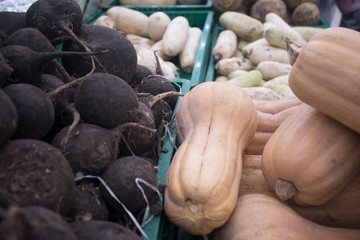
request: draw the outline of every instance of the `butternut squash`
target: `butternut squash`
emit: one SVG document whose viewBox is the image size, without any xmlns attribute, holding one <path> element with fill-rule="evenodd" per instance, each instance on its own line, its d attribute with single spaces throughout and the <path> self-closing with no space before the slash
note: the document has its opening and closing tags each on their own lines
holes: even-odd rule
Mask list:
<svg viewBox="0 0 360 240">
<path fill-rule="evenodd" d="M 337 121 L 322 113 L 303 102 L 294 112 L 283 121 L 270 138 L 266 144 L 263 152 L 262 165 L 262 171 L 269 185 L 273 188 L 280 199 L 284 201 L 291 199 L 296 203 L 300 205 L 307 205 L 311 206 L 324 204 L 337 195 L 351 179 L 359 172 L 360 166 L 360 135 L 356 132 L 346 127 Z"/>
<path fill-rule="evenodd" d="M 360 208 L 357 207 L 360 200 L 360 173 L 358 173 L 344 188 L 341 192 L 336 195 L 333 199 L 326 203 L 319 206 L 306 206 L 306 207 L 298 205 L 290 201 L 286 203 L 300 215 L 319 224 L 332 227 L 351 228 L 360 228 Z M 259 193 L 268 195 L 277 198 L 276 194 L 272 188 L 267 183 L 261 169 L 261 163 L 262 155 L 243 155 L 243 169 L 239 193 L 239 196 L 252 193 Z"/>
<path fill-rule="evenodd" d="M 250 97 L 241 89 L 225 82 L 204 82 L 197 85 L 183 97 L 178 107 L 175 120 L 177 136 L 181 144 L 177 150 L 169 167 L 166 178 L 164 197 L 164 206 L 165 212 L 170 221 L 194 235 L 206 235 L 222 225 L 227 221 L 235 207 L 238 195 L 242 170 L 242 152 L 246 145 L 254 135 L 256 128 L 256 110 Z"/>
<path fill-rule="evenodd" d="M 360 230 L 328 227 L 318 224 L 304 218 L 298 214 L 287 205 L 275 198 L 264 194 L 247 194 L 239 197 L 235 210 L 226 224 L 214 232 L 214 240 L 249 240 L 272 239 L 301 240 L 323 239 L 330 240 L 353 240 L 360 239 Z"/>
<path fill-rule="evenodd" d="M 301 104 L 303 102 L 295 96 L 289 96 L 278 100 L 274 102 L 273 101 L 253 100 L 254 103 L 257 110 L 268 113 L 273 113 L 271 114 L 277 113 L 287 108 L 289 108 L 293 106 L 297 106 Z"/>
<path fill-rule="evenodd" d="M 244 152 L 251 155 L 258 154 L 262 154 L 265 146 L 267 142 L 275 131 L 280 125 L 301 103 L 299 99 L 295 97 L 289 97 L 276 100 L 272 101 L 260 100 L 253 100 L 257 109 L 257 129 L 255 134 L 253 138 L 247 146 Z M 270 106 L 266 109 L 264 105 Z"/>
<path fill-rule="evenodd" d="M 301 48 L 289 76 L 289 84 L 294 94 L 304 102 L 335 119 L 350 128 L 360 133 L 360 96 L 359 92 L 360 84 L 360 43 L 360 32 L 351 29 L 339 27 L 332 27 L 323 30 L 313 36 L 303 48 Z"/>
</svg>

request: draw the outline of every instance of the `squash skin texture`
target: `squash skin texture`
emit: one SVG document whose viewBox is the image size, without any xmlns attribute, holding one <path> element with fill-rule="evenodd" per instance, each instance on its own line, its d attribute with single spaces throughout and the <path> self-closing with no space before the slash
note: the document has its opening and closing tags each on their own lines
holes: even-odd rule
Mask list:
<svg viewBox="0 0 360 240">
<path fill-rule="evenodd" d="M 337 121 L 306 104 L 302 103 L 288 118 L 286 118 L 269 139 L 264 148 L 261 165 L 264 176 L 269 185 L 274 189 L 277 179 L 285 180 L 294 184 L 297 191 L 291 198 L 296 204 L 307 206 L 312 206 L 324 204 L 336 196 L 355 175 L 359 172 L 360 166 L 360 134 L 348 128 Z M 279 198 L 283 200 L 278 193 Z"/>
<path fill-rule="evenodd" d="M 345 187 L 340 193 L 339 193 L 330 201 L 320 206 L 301 206 L 289 201 L 285 203 L 299 214 L 307 219 L 322 225 L 332 227 L 351 228 L 360 229 L 360 208 L 358 208 L 360 200 L 360 171 Z M 242 177 L 240 187 L 239 196 L 254 193 L 268 195 L 277 198 L 277 196 L 273 189 L 267 184 L 261 169 L 261 163 L 262 155 L 249 155 L 245 154 L 243 157 L 243 166 Z"/>
<path fill-rule="evenodd" d="M 317 224 L 302 217 L 289 207 L 276 198 L 262 194 L 247 194 L 242 196 L 238 200 L 237 205 L 231 217 L 227 223 L 219 229 L 215 230 L 213 239 L 216 240 L 274 240 L 278 239 L 297 240 L 311 240 L 315 239 L 338 240 L 355 240 L 360 238 L 360 230 L 340 228 L 328 227 Z"/>
<path fill-rule="evenodd" d="M 339 27 L 332 27 L 323 30 L 311 38 L 308 42 L 301 50 L 294 64 L 289 76 L 289 86 L 296 96 L 304 102 L 313 107 L 337 120 L 346 126 L 360 133 L 360 96 L 359 92 L 360 88 L 360 33 L 351 29 Z"/>
<path fill-rule="evenodd" d="M 216 228 L 224 224 L 235 207 L 238 195 L 242 170 L 242 153 L 245 147 L 255 134 L 256 128 L 256 109 L 251 99 L 244 90 L 227 83 L 219 82 L 205 82 L 196 86 L 184 96 L 180 103 L 176 114 L 175 121 L 178 138 L 181 144 L 174 156 L 167 173 L 164 202 L 165 212 L 169 219 L 175 224 L 182 227 L 193 235 L 202 235 L 210 233 Z"/>
</svg>

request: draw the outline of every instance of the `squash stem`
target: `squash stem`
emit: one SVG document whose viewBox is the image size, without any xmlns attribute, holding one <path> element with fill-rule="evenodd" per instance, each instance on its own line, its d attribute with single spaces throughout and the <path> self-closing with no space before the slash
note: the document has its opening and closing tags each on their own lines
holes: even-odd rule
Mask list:
<svg viewBox="0 0 360 240">
<path fill-rule="evenodd" d="M 286 44 L 288 56 L 289 56 L 290 64 L 293 66 L 299 54 L 302 49 L 302 46 L 299 44 L 295 42 L 288 38 L 286 38 Z"/>
<path fill-rule="evenodd" d="M 275 191 L 280 200 L 285 201 L 291 199 L 294 195 L 298 193 L 298 191 L 293 183 L 289 181 L 284 180 L 280 178 L 278 178 L 275 182 Z"/>
</svg>

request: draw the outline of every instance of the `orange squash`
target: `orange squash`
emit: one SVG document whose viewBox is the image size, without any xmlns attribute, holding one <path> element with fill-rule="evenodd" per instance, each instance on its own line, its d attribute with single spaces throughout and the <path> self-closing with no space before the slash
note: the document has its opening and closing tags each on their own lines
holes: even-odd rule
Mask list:
<svg viewBox="0 0 360 240">
<path fill-rule="evenodd" d="M 301 206 L 289 201 L 285 202 L 300 215 L 319 224 L 326 226 L 346 228 L 353 228 L 360 229 L 360 209 L 358 205 L 360 201 L 360 172 L 344 187 L 345 188 L 327 203 L 317 206 Z M 261 169 L 261 163 L 262 155 L 243 155 L 243 169 L 239 193 L 239 196 L 254 193 L 259 193 L 268 195 L 277 198 L 275 191 L 267 183 Z"/>
<path fill-rule="evenodd" d="M 270 138 L 273 133 L 277 128 L 302 102 L 295 96 L 291 96 L 289 97 L 285 97 L 278 100 L 269 101 L 267 100 L 257 100 L 253 99 L 255 106 L 257 110 L 257 129 L 255 135 L 246 148 L 244 153 L 251 155 L 255 155 L 262 154 L 265 145 Z"/>
<path fill-rule="evenodd" d="M 214 240 L 252 240 L 275 239 L 298 240 L 311 240 L 315 239 L 338 240 L 356 240 L 360 239 L 360 230 L 328 227 L 317 224 L 300 216 L 286 204 L 275 198 L 264 194 L 247 194 L 239 197 L 235 210 L 226 224 L 214 231 Z"/>
<path fill-rule="evenodd" d="M 300 205 L 320 205 L 326 203 L 342 190 L 347 183 L 360 171 L 360 134 L 346 127 L 337 121 L 322 113 L 307 104 L 303 103 L 287 118 L 283 122 L 272 135 L 264 148 L 262 160 L 262 171 L 269 185 L 273 188 L 280 199 L 285 200 L 291 199 L 296 203 Z"/>
<path fill-rule="evenodd" d="M 175 154 L 167 172 L 164 202 L 165 212 L 170 221 L 194 235 L 205 235 L 224 224 L 230 216 L 235 207 L 238 195 L 242 171 L 242 154 L 245 147 L 253 136 L 256 130 L 256 110 L 251 99 L 244 90 L 223 82 L 205 82 L 197 85 L 182 98 L 177 110 L 175 120 L 177 135 L 181 144 Z"/>
<path fill-rule="evenodd" d="M 289 85 L 294 94 L 304 102 L 340 122 L 346 126 L 360 133 L 360 96 L 359 92 L 360 86 L 360 32 L 348 28 L 338 27 L 330 27 L 318 33 L 309 40 L 305 46 L 299 49 L 294 49 L 296 45 L 288 41 L 290 55 L 295 61 L 289 76 Z M 298 53 L 297 57 L 293 53 Z"/>
</svg>

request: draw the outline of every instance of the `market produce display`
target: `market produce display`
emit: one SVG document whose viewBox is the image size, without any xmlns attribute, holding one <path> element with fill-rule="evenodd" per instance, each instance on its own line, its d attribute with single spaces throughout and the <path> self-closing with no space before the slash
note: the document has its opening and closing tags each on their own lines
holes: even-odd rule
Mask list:
<svg viewBox="0 0 360 240">
<path fill-rule="evenodd" d="M 360 75 L 359 46 L 360 32 L 342 27 L 330 27 L 321 16 L 315 0 L 244 0 L 240 1 L 218 0 L 114 0 L 86 3 L 81 8 L 77 0 L 37 0 L 24 12 L 0 12 L 0 239 L 104 239 L 185 240 L 262 239 L 360 239 L 360 192 L 358 188 L 360 179 L 360 144 L 358 79 Z"/>
</svg>

